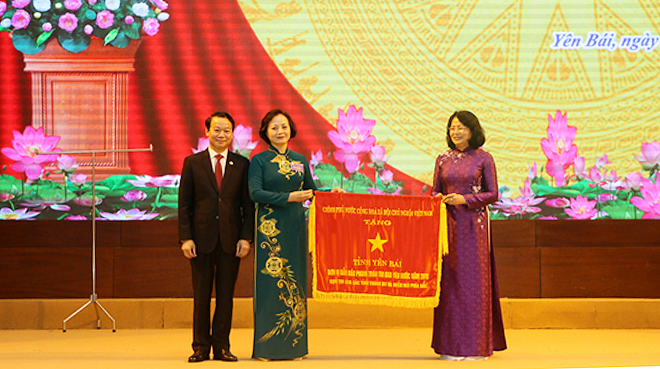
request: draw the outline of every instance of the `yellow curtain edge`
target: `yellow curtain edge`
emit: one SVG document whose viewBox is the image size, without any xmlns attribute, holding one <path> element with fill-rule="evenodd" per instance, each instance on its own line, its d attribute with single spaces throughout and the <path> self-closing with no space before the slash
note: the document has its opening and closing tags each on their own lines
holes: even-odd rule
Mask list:
<svg viewBox="0 0 660 369">
<path fill-rule="evenodd" d="M 311 253 L 312 261 L 312 291 L 314 295 L 316 293 L 317 285 L 317 274 L 318 268 L 316 264 L 318 261 L 316 255 L 316 199 L 315 196 L 312 200 L 309 210 L 308 237 L 308 242 L 309 252 Z"/>
<path fill-rule="evenodd" d="M 437 260 L 438 268 L 437 278 L 436 295 L 436 307 L 439 303 L 439 300 L 441 292 L 442 268 L 443 256 L 447 254 L 449 250 L 448 243 L 448 234 L 447 219 L 446 206 L 442 201 L 440 204 L 440 221 L 438 235 L 438 262 Z"/>
</svg>

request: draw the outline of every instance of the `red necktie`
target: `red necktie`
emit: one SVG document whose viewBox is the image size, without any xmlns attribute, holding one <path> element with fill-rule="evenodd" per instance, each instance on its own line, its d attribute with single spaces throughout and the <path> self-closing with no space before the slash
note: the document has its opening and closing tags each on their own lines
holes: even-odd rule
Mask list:
<svg viewBox="0 0 660 369">
<path fill-rule="evenodd" d="M 223 177 L 221 161 L 221 160 L 223 156 L 221 154 L 217 154 L 219 155 L 216 155 L 216 160 L 217 159 L 215 167 L 215 173 L 218 189 L 219 191 L 221 188 Z"/>
</svg>

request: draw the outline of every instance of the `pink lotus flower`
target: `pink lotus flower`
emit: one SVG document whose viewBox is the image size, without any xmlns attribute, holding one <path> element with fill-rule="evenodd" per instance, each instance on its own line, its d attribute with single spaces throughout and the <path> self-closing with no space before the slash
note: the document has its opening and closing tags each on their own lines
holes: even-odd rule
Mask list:
<svg viewBox="0 0 660 369">
<path fill-rule="evenodd" d="M 92 197 L 90 193 L 89 195 L 85 195 L 85 196 L 74 199 L 74 203 L 81 206 L 86 206 L 90 207 L 93 205 L 92 201 Z M 103 199 L 97 196 L 96 199 L 96 204 L 94 205 L 98 205 L 102 203 Z"/>
<path fill-rule="evenodd" d="M 243 126 L 239 124 L 234 130 L 233 134 L 232 147 L 232 151 L 249 159 L 250 154 L 257 144 L 257 142 L 252 142 L 252 128 Z M 208 143 L 208 137 L 207 140 Z"/>
<path fill-rule="evenodd" d="M 12 17 L 12 24 L 15 30 L 25 29 L 29 25 L 31 18 L 29 14 L 25 10 L 19 9 L 20 10 L 16 10 L 16 11 Z"/>
<path fill-rule="evenodd" d="M 389 157 L 385 155 L 386 153 L 385 147 L 375 144 L 371 147 L 370 154 L 370 156 L 371 160 L 375 167 L 379 168 L 383 168 Z"/>
<path fill-rule="evenodd" d="M 393 172 L 389 170 L 385 170 L 381 172 L 380 172 L 378 176 L 383 184 L 387 186 L 393 181 Z"/>
<path fill-rule="evenodd" d="M 589 183 L 589 187 L 604 186 L 606 183 L 606 173 L 607 169 L 604 170 L 604 172 L 601 172 L 598 167 L 594 166 L 594 167 L 590 168 L 589 172 L 587 173 L 585 178 L 590 181 L 594 183 Z"/>
<path fill-rule="evenodd" d="M 601 169 L 603 169 L 602 173 L 596 165 L 590 169 L 589 173 L 586 178 L 586 179 L 594 183 L 589 184 L 590 187 L 594 187 L 599 186 L 606 190 L 613 191 L 625 189 L 625 184 L 616 173 L 616 171 L 611 171 L 608 175 L 606 167 Z"/>
<path fill-rule="evenodd" d="M 574 139 L 578 128 L 567 125 L 566 115 L 557 110 L 554 120 L 550 114 L 548 117 L 549 123 L 547 131 L 548 135 L 548 139 L 541 139 L 541 146 L 548 160 L 546 166 L 548 174 L 554 177 L 556 186 L 562 186 L 566 177 L 566 169 L 572 165 L 577 154 L 577 146 L 572 143 Z"/>
<path fill-rule="evenodd" d="M 504 214 L 508 216 L 511 215 L 519 215 L 527 213 L 532 213 L 536 214 L 541 212 L 541 208 L 534 206 L 542 203 L 545 197 L 537 197 L 532 190 L 529 178 L 526 178 L 524 186 L 520 188 L 520 196 L 514 197 L 515 198 L 501 197 L 492 207 L 496 209 L 501 209 Z"/>
<path fill-rule="evenodd" d="M 97 0 L 87 0 L 90 5 L 95 5 L 97 2 Z"/>
<path fill-rule="evenodd" d="M 68 216 L 63 219 L 66 220 L 73 220 L 75 221 L 86 220 L 88 219 L 84 216 L 82 215 L 76 215 L 72 216 Z"/>
<path fill-rule="evenodd" d="M 604 203 L 609 201 L 613 201 L 618 199 L 618 197 L 610 193 L 600 193 L 602 194 L 598 194 L 595 198 L 598 203 Z"/>
<path fill-rule="evenodd" d="M 51 23 L 47 22 L 42 25 L 42 30 L 45 32 L 49 32 L 51 31 L 53 27 Z"/>
<path fill-rule="evenodd" d="M 530 166 L 527 177 L 530 180 L 532 180 L 538 176 L 538 171 L 537 164 L 535 161 L 534 164 L 531 166 Z"/>
<path fill-rule="evenodd" d="M 209 141 L 208 137 L 203 137 L 198 139 L 198 144 L 197 148 L 198 149 L 192 148 L 193 153 L 197 153 L 208 149 L 209 145 Z"/>
<path fill-rule="evenodd" d="M 527 213 L 538 213 L 542 211 L 542 209 L 536 206 L 545 200 L 544 196 L 537 198 L 531 189 L 531 186 L 529 178 L 527 178 L 524 187 L 520 188 L 520 196 L 513 198 L 501 197 L 493 206 L 492 208 L 501 209 L 505 215 L 519 215 Z"/>
<path fill-rule="evenodd" d="M 602 168 L 609 164 L 611 164 L 613 163 L 609 161 L 607 154 L 604 154 L 602 157 L 598 158 L 597 159 L 595 164 L 597 168 Z"/>
<path fill-rule="evenodd" d="M 70 13 L 65 14 L 59 18 L 59 27 L 69 33 L 72 33 L 77 27 L 78 23 L 78 19 L 74 14 Z"/>
<path fill-rule="evenodd" d="M 125 193 L 121 198 L 121 200 L 126 202 L 141 201 L 147 198 L 147 194 L 142 191 L 138 190 L 130 190 Z"/>
<path fill-rule="evenodd" d="M 322 151 L 318 150 L 315 154 L 312 150 L 311 155 L 311 159 L 309 163 L 310 170 L 312 177 L 313 180 L 317 180 L 320 178 L 314 173 L 314 169 L 318 164 L 322 163 L 323 157 Z"/>
<path fill-rule="evenodd" d="M 597 215 L 598 211 L 595 207 L 597 203 L 596 201 L 589 201 L 587 196 L 578 195 L 576 199 L 570 198 L 570 208 L 565 209 L 565 211 L 568 215 L 574 219 L 590 219 Z"/>
<path fill-rule="evenodd" d="M 134 23 L 135 21 L 135 20 L 132 16 L 128 15 L 129 16 L 126 16 L 124 20 L 127 25 L 130 25 Z"/>
<path fill-rule="evenodd" d="M 0 192 L 0 201 L 2 202 L 11 200 L 16 197 L 15 196 L 15 195 L 11 193 L 8 193 Z"/>
<path fill-rule="evenodd" d="M 57 165 L 60 170 L 65 173 L 73 173 L 79 166 L 80 165 L 76 163 L 75 157 L 67 155 L 61 154 L 57 159 Z"/>
<path fill-rule="evenodd" d="M 564 208 L 570 205 L 570 201 L 566 198 L 562 197 L 558 197 L 560 198 L 550 199 L 545 201 L 545 205 L 555 208 Z"/>
<path fill-rule="evenodd" d="M 401 188 L 397 188 L 394 192 L 390 193 L 383 191 L 377 188 L 374 188 L 370 187 L 366 189 L 372 193 L 372 194 L 381 195 L 399 195 L 402 189 Z"/>
<path fill-rule="evenodd" d="M 151 1 L 157 8 L 161 10 L 165 10 L 168 9 L 168 3 L 162 0 L 151 0 Z"/>
<path fill-rule="evenodd" d="M 641 193 L 642 197 L 633 197 L 630 201 L 633 205 L 644 212 L 642 219 L 660 219 L 660 181 L 656 180 L 656 184 L 650 180 L 642 177 Z"/>
<path fill-rule="evenodd" d="M 3 1 L 1 2 L 0 3 L 0 18 L 5 13 L 7 8 L 7 4 Z"/>
<path fill-rule="evenodd" d="M 36 180 L 41 176 L 42 170 L 42 165 L 47 165 L 54 162 L 57 158 L 57 155 L 51 155 L 37 154 L 40 152 L 57 152 L 62 150 L 54 148 L 60 140 L 60 136 L 45 136 L 43 132 L 43 126 L 36 130 L 31 126 L 27 126 L 22 134 L 17 131 L 13 131 L 14 137 L 12 141 L 13 148 L 2 148 L 1 152 L 6 156 L 15 161 L 11 168 L 17 172 L 24 172 L 29 180 Z"/>
<path fill-rule="evenodd" d="M 153 36 L 157 34 L 159 30 L 160 24 L 158 20 L 154 18 L 149 18 L 143 21 L 143 29 L 146 35 Z"/>
<path fill-rule="evenodd" d="M 360 156 L 370 151 L 376 140 L 371 134 L 376 121 L 364 119 L 362 109 L 356 110 L 355 106 L 351 105 L 346 113 L 341 109 L 338 110 L 337 131 L 330 131 L 327 136 L 338 149 L 334 154 L 335 159 L 345 164 L 346 168 L 350 173 L 354 173 L 359 167 L 360 163 Z"/>
<path fill-rule="evenodd" d="M 581 156 L 576 156 L 575 161 L 574 159 L 573 165 L 574 175 L 578 181 L 585 179 L 586 175 L 585 166 L 585 158 Z"/>
<path fill-rule="evenodd" d="M 22 220 L 34 218 L 40 214 L 39 212 L 35 212 L 31 211 L 28 212 L 26 208 L 14 210 L 12 210 L 9 208 L 0 208 L 0 220 Z"/>
<path fill-rule="evenodd" d="M 70 211 L 70 206 L 64 204 L 66 201 L 53 199 L 51 200 L 26 200 L 26 202 L 21 204 L 21 205 L 32 208 L 35 208 L 39 210 L 44 210 L 47 208 L 57 211 Z"/>
<path fill-rule="evenodd" d="M 160 215 L 157 213 L 150 213 L 146 214 L 146 210 L 142 211 L 136 208 L 129 210 L 121 209 L 115 213 L 103 212 L 98 212 L 102 216 L 101 220 L 118 220 L 122 221 L 129 220 L 150 220 Z"/>
<path fill-rule="evenodd" d="M 616 191 L 625 189 L 625 182 L 621 180 L 619 176 L 618 177 L 616 171 L 611 171 L 605 178 L 605 184 L 601 186 L 603 189 L 611 191 Z"/>
<path fill-rule="evenodd" d="M 82 5 L 82 0 L 65 0 L 64 3 L 64 7 L 69 10 L 74 11 L 78 10 Z"/>
<path fill-rule="evenodd" d="M 132 184 L 136 187 L 178 187 L 180 179 L 180 175 L 168 175 L 157 177 L 152 177 L 148 175 L 141 176 L 136 176 L 135 180 L 126 180 Z"/>
<path fill-rule="evenodd" d="M 648 143 L 649 142 L 642 143 L 641 150 L 641 156 L 634 155 L 639 162 L 642 166 L 643 170 L 654 172 L 660 170 L 660 144 L 656 141 L 652 141 L 654 142 Z"/>
<path fill-rule="evenodd" d="M 107 10 L 103 10 L 97 14 L 96 21 L 97 26 L 102 29 L 106 29 L 111 27 L 113 25 L 114 21 L 114 14 L 111 12 Z"/>
<path fill-rule="evenodd" d="M 88 24 L 84 26 L 83 30 L 85 34 L 90 35 L 93 33 L 93 26 L 89 24 Z"/>
<path fill-rule="evenodd" d="M 531 199 L 535 197 L 535 195 L 531 188 L 531 183 L 529 179 L 526 179 L 525 183 L 523 187 L 519 189 L 521 196 L 527 198 L 527 199 Z M 546 198 L 537 198 L 539 199 L 534 199 L 536 203 L 537 204 L 541 202 Z"/>
<path fill-rule="evenodd" d="M 350 161 L 352 162 L 346 162 L 344 165 L 349 174 L 352 174 L 358 171 L 362 163 L 360 160 L 355 161 L 357 162 Z M 337 152 L 334 153 L 337 154 Z M 337 157 L 336 154 L 335 157 Z"/>
<path fill-rule="evenodd" d="M 81 186 L 85 184 L 87 181 L 87 175 L 83 174 L 76 174 L 74 175 L 69 177 L 69 179 L 71 182 L 73 184 L 77 186 Z"/>
<path fill-rule="evenodd" d="M 316 153 L 312 151 L 311 154 L 310 166 L 314 167 L 323 162 L 323 154 L 321 150 L 318 150 Z"/>
<path fill-rule="evenodd" d="M 30 4 L 30 0 L 13 0 L 12 3 L 12 5 L 13 7 L 21 9 Z"/>
<path fill-rule="evenodd" d="M 625 184 L 627 188 L 627 189 L 632 190 L 639 191 L 642 184 L 642 175 L 639 173 L 630 173 L 629 175 L 625 177 Z"/>
</svg>

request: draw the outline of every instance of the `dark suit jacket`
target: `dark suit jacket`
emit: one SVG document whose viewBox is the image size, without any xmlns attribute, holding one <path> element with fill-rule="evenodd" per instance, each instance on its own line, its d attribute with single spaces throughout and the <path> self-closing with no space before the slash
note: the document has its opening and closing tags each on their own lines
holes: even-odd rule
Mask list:
<svg viewBox="0 0 660 369">
<path fill-rule="evenodd" d="M 189 239 L 194 240 L 198 253 L 209 253 L 213 251 L 219 238 L 223 249 L 228 253 L 233 255 L 236 251 L 236 245 L 239 238 L 252 242 L 254 235 L 254 204 L 249 197 L 248 182 L 248 172 L 249 160 L 230 151 L 228 155 L 220 193 L 219 193 L 208 149 L 185 158 L 180 180 L 178 213 L 179 237 L 181 241 Z"/>
</svg>

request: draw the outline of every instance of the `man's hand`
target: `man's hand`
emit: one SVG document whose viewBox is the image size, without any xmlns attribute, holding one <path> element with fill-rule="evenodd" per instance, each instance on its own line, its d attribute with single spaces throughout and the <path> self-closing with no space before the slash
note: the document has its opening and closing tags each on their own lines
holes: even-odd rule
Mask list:
<svg viewBox="0 0 660 369">
<path fill-rule="evenodd" d="M 250 250 L 250 243 L 246 240 L 240 239 L 237 244 L 236 252 L 236 256 L 240 258 L 247 256 Z"/>
<path fill-rule="evenodd" d="M 190 240 L 186 240 L 182 242 L 181 246 L 181 250 L 182 250 L 185 257 L 189 259 L 191 259 L 197 257 L 196 251 L 196 247 L 195 243 L 191 238 Z"/>
</svg>

